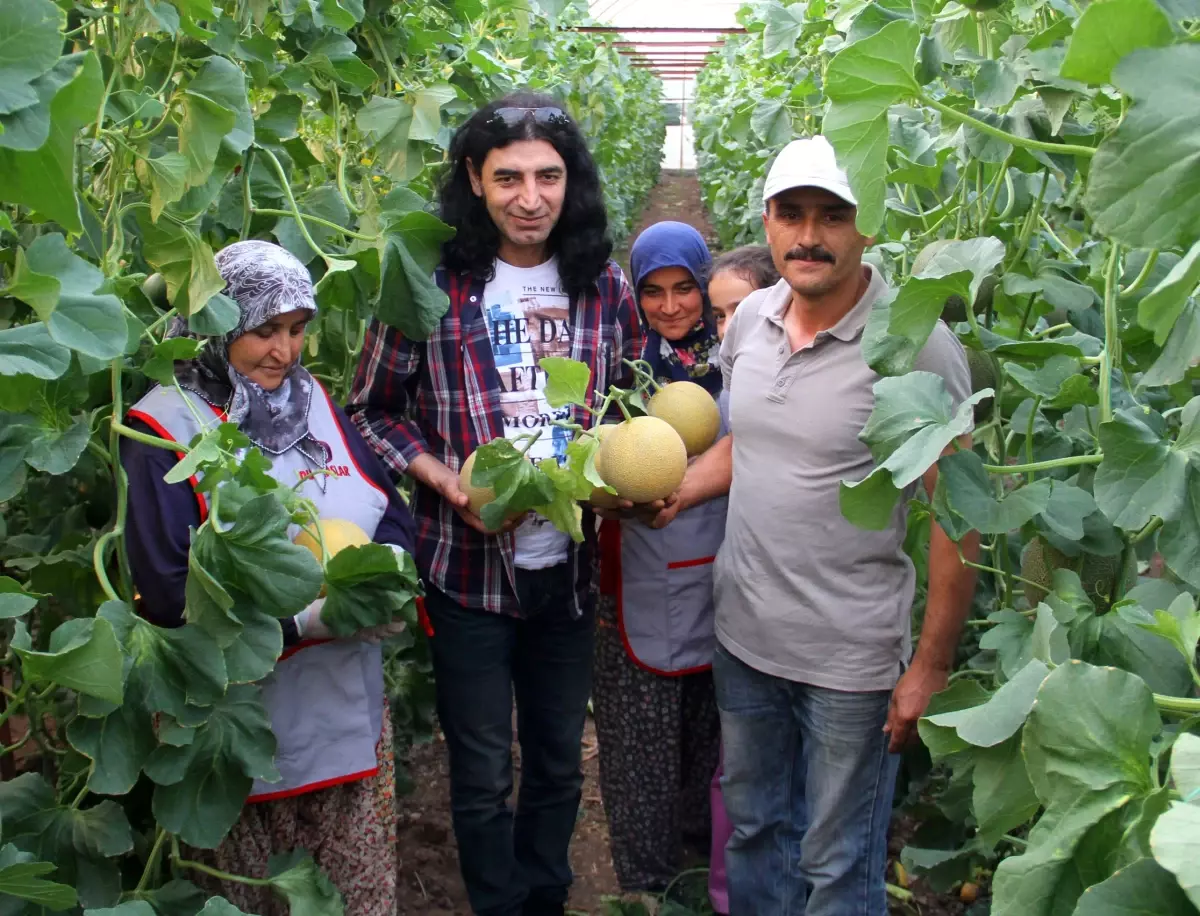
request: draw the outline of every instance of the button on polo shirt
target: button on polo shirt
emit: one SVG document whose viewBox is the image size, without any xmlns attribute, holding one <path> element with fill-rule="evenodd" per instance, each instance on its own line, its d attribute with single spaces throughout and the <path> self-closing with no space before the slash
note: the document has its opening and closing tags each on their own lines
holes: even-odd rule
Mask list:
<svg viewBox="0 0 1200 916">
<path fill-rule="evenodd" d="M 838 503 L 839 482 L 863 480 L 875 465 L 868 448 L 858 437 L 874 407 L 873 385 L 881 377 L 867 366 L 861 354 L 862 332 L 873 304 L 889 290 L 880 273 L 869 264 L 870 282 L 859 302 L 833 327 L 816 335 L 811 344 L 792 353 L 783 322 L 792 294 L 786 281 L 749 295 L 734 313 L 720 352 L 733 436 L 733 472 L 726 536 L 715 566 L 716 630 L 724 649 L 757 670 L 790 680 L 846 691 L 891 690 L 911 653 L 910 618 L 916 571 L 904 551 L 907 498 L 901 499 L 884 531 L 866 531 L 843 518 Z M 948 327 L 939 321 L 914 367 L 941 375 L 956 406 L 971 395 L 970 374 L 963 347 Z"/>
</svg>

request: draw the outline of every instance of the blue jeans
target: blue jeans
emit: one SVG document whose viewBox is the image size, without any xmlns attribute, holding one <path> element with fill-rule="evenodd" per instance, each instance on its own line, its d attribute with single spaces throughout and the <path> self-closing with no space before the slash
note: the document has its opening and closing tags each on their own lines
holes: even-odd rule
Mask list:
<svg viewBox="0 0 1200 916">
<path fill-rule="evenodd" d="M 588 608 L 580 619 L 572 616 L 574 586 L 570 564 L 545 570 L 516 572 L 523 619 L 463 607 L 431 587 L 425 605 L 434 633 L 431 640 L 439 721 L 448 743 L 451 809 L 462 874 L 473 912 L 482 916 L 562 916 L 572 878 L 567 854 L 582 794 L 581 745 L 591 684 L 595 610 Z M 513 790 L 512 750 L 514 698 L 522 765 L 515 815 L 508 802 Z"/>
<path fill-rule="evenodd" d="M 884 728 L 891 692 L 842 692 L 787 680 L 756 671 L 718 646 L 713 665 L 724 750 L 723 799 L 734 830 L 726 851 L 730 914 L 737 916 L 887 916 L 885 881 L 888 825 L 899 757 L 889 753 Z"/>
</svg>

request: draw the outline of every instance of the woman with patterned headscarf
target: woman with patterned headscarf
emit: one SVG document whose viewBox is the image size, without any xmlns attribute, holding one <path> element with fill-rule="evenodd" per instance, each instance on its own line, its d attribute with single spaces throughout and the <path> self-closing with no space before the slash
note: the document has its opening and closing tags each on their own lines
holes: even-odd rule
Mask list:
<svg viewBox="0 0 1200 916">
<path fill-rule="evenodd" d="M 322 620 L 323 599 L 319 599 L 294 618 L 282 620 L 282 649 L 275 669 L 260 685 L 277 743 L 276 764 L 283 780 L 271 784 L 256 780 L 238 821 L 217 849 L 194 854 L 222 872 L 255 878 L 267 877 L 268 857 L 303 846 L 343 894 L 347 912 L 360 916 L 389 916 L 396 911 L 396 847 L 393 748 L 379 643 L 403 625 L 392 623 L 337 640 Z M 240 308 L 239 324 L 228 335 L 207 339 L 198 358 L 175 363 L 173 384 L 154 386 L 128 413 L 131 427 L 184 444 L 219 422 L 232 422 L 271 461 L 270 476 L 313 501 L 323 519 L 345 519 L 396 550 L 411 550 L 413 525 L 404 503 L 358 432 L 300 361 L 306 326 L 317 310 L 308 269 L 286 250 L 263 241 L 242 241 L 226 247 L 215 257 L 227 294 Z M 142 615 L 162 628 L 183 626 L 191 531 L 203 523 L 209 513 L 205 495 L 192 482 L 166 483 L 164 477 L 177 461 L 177 454 L 128 439 L 122 443 L 121 460 L 130 480 L 126 538 L 133 580 L 142 598 Z M 209 886 L 246 912 L 267 915 L 286 911 L 266 887 L 208 879 Z M 186 322 L 177 319 L 171 334 L 188 335 Z"/>
<path fill-rule="evenodd" d="M 710 781 L 718 761 L 719 721 L 711 669 L 715 638 L 711 564 L 724 536 L 726 499 L 722 497 L 684 509 L 667 528 L 649 528 L 636 507 L 622 514 L 601 510 L 598 601 L 593 700 L 600 753 L 601 795 L 607 815 L 614 868 L 624 892 L 662 892 L 689 859 L 702 860 L 710 848 Z M 629 257 L 638 306 L 648 331 L 642 356 L 659 384 L 681 381 L 696 383 L 718 400 L 722 386 L 716 326 L 706 292 L 712 260 L 703 238 L 691 225 L 660 221 L 639 234 Z"/>
</svg>

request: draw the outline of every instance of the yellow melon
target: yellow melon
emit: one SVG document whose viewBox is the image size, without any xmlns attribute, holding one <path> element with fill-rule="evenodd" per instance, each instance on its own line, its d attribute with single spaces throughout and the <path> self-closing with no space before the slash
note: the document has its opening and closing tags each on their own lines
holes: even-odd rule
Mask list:
<svg viewBox="0 0 1200 916">
<path fill-rule="evenodd" d="M 345 519 L 333 518 L 321 520 L 321 531 L 324 537 L 325 551 L 331 559 L 346 548 L 362 546 L 372 543 L 372 539 L 359 526 Z M 323 568 L 325 561 L 315 525 L 300 529 L 293 542 L 307 549 Z M 326 596 L 326 587 L 322 585 L 320 596 Z"/>
<path fill-rule="evenodd" d="M 643 504 L 667 497 L 679 487 L 687 468 L 688 455 L 684 441 L 670 424 L 658 417 L 644 416 L 633 418 L 615 426 L 603 439 L 597 457 L 597 469 L 606 483 L 614 488 L 619 496 L 636 504 Z"/>
<path fill-rule="evenodd" d="M 589 502 L 596 507 L 604 509 L 616 509 L 619 505 L 619 497 L 602 488 L 596 487 L 589 498 Z M 602 444 L 607 435 L 617 428 L 613 423 L 597 426 L 593 431 L 596 437 Z"/>
<path fill-rule="evenodd" d="M 715 400 L 704 388 L 694 382 L 681 381 L 668 384 L 655 393 L 648 402 L 647 411 L 651 416 L 665 421 L 676 431 L 684 443 L 688 457 L 693 457 L 702 453 L 710 447 L 716 439 L 720 429 L 720 414 Z"/>
<path fill-rule="evenodd" d="M 474 451 L 465 461 L 459 473 L 459 488 L 468 496 L 469 502 L 468 508 L 475 515 L 481 518 L 481 513 L 484 506 L 495 500 L 495 490 L 491 487 L 473 485 L 471 481 L 476 454 Z M 514 512 L 506 515 L 506 520 L 518 517 L 524 513 Z"/>
</svg>

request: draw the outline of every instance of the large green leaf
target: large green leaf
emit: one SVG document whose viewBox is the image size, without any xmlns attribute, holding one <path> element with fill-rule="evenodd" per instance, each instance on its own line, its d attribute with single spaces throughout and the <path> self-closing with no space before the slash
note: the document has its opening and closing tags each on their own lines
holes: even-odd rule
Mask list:
<svg viewBox="0 0 1200 916">
<path fill-rule="evenodd" d="M 887 114 L 891 104 L 920 92 L 913 74 L 920 30 L 912 21 L 899 20 L 890 23 L 873 35 L 844 48 L 830 61 L 825 78 L 825 91 L 831 103 L 823 123 L 823 133 L 834 146 L 840 165 L 847 173 L 858 203 L 856 222 L 863 235 L 874 235 L 883 220 L 887 169 L 886 158 L 888 143 Z"/>
<path fill-rule="evenodd" d="M 344 906 L 340 893 L 330 880 L 303 849 L 296 849 L 290 853 L 271 856 L 268 864 L 269 878 L 272 889 L 287 900 L 292 916 L 343 916 Z"/>
<path fill-rule="evenodd" d="M 1067 79 L 1096 84 L 1109 83 L 1114 66 L 1126 55 L 1139 48 L 1166 46 L 1174 40 L 1171 24 L 1163 9 L 1153 0 L 1102 0 L 1088 6 L 1078 20 L 1061 69 L 1062 76 Z"/>
<path fill-rule="evenodd" d="M 751 126 L 755 133 L 768 148 L 780 148 L 793 138 L 793 129 L 791 116 L 782 99 L 774 98 L 765 98 L 756 103 L 751 119 Z"/>
<path fill-rule="evenodd" d="M 1051 671 L 1046 664 L 1035 659 L 1001 687 L 984 704 L 927 717 L 926 721 L 934 728 L 953 729 L 963 744 L 979 747 L 992 747 L 1006 741 L 1020 730 L 1033 706 L 1040 687 Z"/>
<path fill-rule="evenodd" d="M 887 525 L 903 490 L 916 481 L 932 466 L 951 443 L 973 429 L 973 404 L 992 393 L 990 388 L 978 392 L 955 409 L 942 377 L 934 373 L 915 371 L 903 376 L 883 378 L 874 385 L 874 408 L 859 438 L 867 443 L 879 464 L 864 481 L 840 483 L 839 503 L 846 518 L 860 527 L 878 530 Z"/>
<path fill-rule="evenodd" d="M 71 363 L 71 351 L 52 338 L 46 325 L 42 321 L 31 324 L 0 330 L 0 375 L 7 376 L 27 374 L 39 379 L 49 380 L 58 378 L 66 372 Z"/>
<path fill-rule="evenodd" d="M 381 277 L 376 313 L 380 320 L 398 329 L 408 338 L 415 340 L 426 340 L 449 308 L 449 297 L 440 289 L 429 273 L 417 263 L 400 236 L 389 233 L 383 246 L 381 261 Z"/>
<path fill-rule="evenodd" d="M 217 268 L 211 246 L 190 229 L 166 220 L 155 224 L 144 210 L 139 210 L 136 216 L 142 235 L 142 252 L 145 259 L 163 275 L 171 305 L 182 315 L 196 317 L 216 294 L 223 290 L 226 285 Z"/>
<path fill-rule="evenodd" d="M 1155 343 L 1160 347 L 1164 345 L 1190 297 L 1200 282 L 1200 239 L 1183 258 L 1174 265 L 1166 276 L 1138 305 L 1138 321 L 1141 326 L 1154 332 Z"/>
<path fill-rule="evenodd" d="M 94 120 L 104 89 L 100 64 L 95 52 L 71 55 L 71 66 L 76 68 L 72 79 L 59 89 L 50 103 L 51 126 L 48 138 L 38 149 L 29 151 L 0 148 L 0 200 L 23 204 L 56 221 L 70 232 L 83 232 L 75 190 L 75 139 L 80 128 Z"/>
<path fill-rule="evenodd" d="M 266 712 L 260 700 L 258 688 L 252 685 L 234 685 L 213 708 L 205 723 L 197 728 L 193 741 L 181 747 L 160 745 L 145 766 L 145 772 L 155 783 L 153 810 L 159 824 L 191 845 L 209 849 L 217 846 L 237 819 L 255 778 L 274 782 L 280 778 L 273 761 L 276 744 Z"/>
<path fill-rule="evenodd" d="M 151 188 L 151 219 L 156 223 L 165 206 L 182 198 L 187 187 L 187 179 L 191 166 L 187 157 L 177 152 L 168 152 L 161 156 L 139 159 L 136 167 L 139 178 Z"/>
<path fill-rule="evenodd" d="M 442 245 L 453 237 L 456 231 L 431 213 L 418 210 L 394 214 L 385 208 L 383 215 L 388 234 L 399 237 L 419 268 L 427 274 L 432 275 L 441 260 Z"/>
<path fill-rule="evenodd" d="M 1140 385 L 1146 387 L 1164 386 L 1171 385 L 1183 380 L 1193 363 L 1196 353 L 1200 351 L 1200 300 L 1190 297 L 1184 305 L 1168 336 L 1164 346 L 1158 357 L 1141 378 Z"/>
<path fill-rule="evenodd" d="M 350 217 L 347 207 L 337 188 L 331 185 L 320 185 L 300 196 L 298 203 L 301 213 L 322 218 L 338 225 L 348 225 Z M 293 217 L 284 217 L 276 223 L 273 232 L 280 244 L 304 263 L 312 261 L 317 255 L 303 236 Z M 339 238 L 336 230 L 311 222 L 307 226 L 308 232 L 318 246 L 324 249 L 328 247 L 330 241 Z"/>
<path fill-rule="evenodd" d="M 42 652 L 31 649 L 29 637 L 23 623 L 19 622 L 11 646 L 21 659 L 23 676 L 34 682 L 59 684 L 84 694 L 114 703 L 120 703 L 123 697 L 122 654 L 111 624 L 103 618 L 76 618 L 61 624 L 50 636 L 48 651 Z"/>
<path fill-rule="evenodd" d="M 0 18 L 0 114 L 6 114 L 36 102 L 36 96 L 28 84 L 53 66 L 58 59 L 62 43 L 59 33 L 64 16 L 51 0 L 13 0 L 6 7 L 4 17 Z"/>
<path fill-rule="evenodd" d="M 763 39 L 763 56 L 769 58 L 793 48 L 800 36 L 804 26 L 805 4 L 795 4 L 786 6 L 778 2 L 770 2 L 762 9 L 762 18 L 764 22 Z"/>
<path fill-rule="evenodd" d="M 1132 247 L 1158 248 L 1187 247 L 1200 238 L 1200 127 L 1193 115 L 1200 107 L 1200 45 L 1192 43 L 1157 49 L 1140 49 L 1123 58 L 1114 70 L 1113 81 L 1135 102 L 1117 129 L 1101 144 L 1093 158 L 1084 200 L 1098 231 Z"/>
<path fill-rule="evenodd" d="M 6 895 L 28 901 L 54 911 L 64 911 L 76 905 L 77 897 L 75 889 L 67 885 L 47 880 L 40 876 L 55 872 L 56 866 L 51 862 L 36 861 L 32 853 L 22 852 L 12 844 L 6 844 L 0 850 L 0 895 Z"/>
<path fill-rule="evenodd" d="M 1197 476 L 1197 472 L 1190 462 L 1200 457 L 1200 401 L 1194 399 L 1185 408 L 1181 417 L 1181 428 L 1176 441 L 1170 442 L 1142 420 L 1134 410 L 1120 410 L 1112 420 L 1100 426 L 1098 437 L 1105 456 L 1095 477 L 1094 494 L 1098 506 L 1116 526 L 1131 531 L 1140 529 L 1155 515 L 1169 520 L 1179 516 L 1186 498 L 1188 480 Z"/>
<path fill-rule="evenodd" d="M 1181 506 L 1176 515 L 1165 522 L 1159 540 L 1159 546 L 1167 566 L 1178 576 L 1194 588 L 1200 589 L 1200 473 L 1193 464 Z"/>
<path fill-rule="evenodd" d="M 971 755 L 974 765 L 973 775 L 972 810 L 976 818 L 978 833 L 983 842 L 992 845 L 997 844 L 1006 833 L 1028 822 L 1041 806 L 1030 780 L 1021 750 L 1021 735 L 1015 734 L 999 744 L 986 748 L 976 748 Z"/>
<path fill-rule="evenodd" d="M 963 241 L 953 241 L 940 248 L 926 264 L 892 295 L 877 302 L 870 313 L 863 337 L 863 354 L 869 365 L 882 375 L 901 375 L 911 370 L 939 319 L 948 299 L 954 296 L 966 302 L 973 302 L 984 279 L 992 273 L 1004 258 L 1004 245 L 998 239 L 986 237 Z"/>
<path fill-rule="evenodd" d="M 410 624 L 416 624 L 415 600 L 421 593 L 419 578 L 413 558 L 407 553 L 397 553 L 389 545 L 371 544 L 360 547 L 346 548 L 330 559 L 324 570 L 327 594 L 321 618 L 337 636 L 348 636 L 361 629 L 387 623 L 396 618 L 407 619 Z"/>
<path fill-rule="evenodd" d="M 412 111 L 412 120 L 409 129 L 409 139 L 421 141 L 435 141 L 441 129 L 441 109 L 458 96 L 454 87 L 446 83 L 437 83 L 422 88 L 415 94 Z"/>
<path fill-rule="evenodd" d="M 1150 766 L 1150 744 L 1162 726 L 1151 693 L 1143 681 L 1128 672 L 1073 662 L 1058 667 L 1044 680 L 1024 729 L 1023 750 L 1028 772 L 1045 812 L 1029 834 L 1029 846 L 1022 854 L 1003 860 L 997 868 L 994 884 L 996 916 L 1044 916 L 1071 911 L 1084 887 L 1112 873 L 1110 865 L 1137 836 L 1130 828 L 1142 815 L 1141 805 L 1158 791 Z"/>
<path fill-rule="evenodd" d="M 413 109 L 407 102 L 375 95 L 359 111 L 356 117 L 357 127 L 365 133 L 380 167 L 396 181 L 406 181 L 409 177 L 408 153 L 410 129 L 413 119 Z"/>
<path fill-rule="evenodd" d="M 133 835 L 124 810 L 113 800 L 105 800 L 94 806 L 80 809 L 63 806 L 52 807 L 38 812 L 24 821 L 22 827 L 32 832 L 24 840 L 39 856 L 58 865 L 57 879 L 77 887 L 80 905 L 85 908 L 99 908 L 117 905 L 121 889 L 118 857 L 133 850 Z"/>
<path fill-rule="evenodd" d="M 37 606 L 38 596 L 27 593 L 19 583 L 10 577 L 0 575 L 0 620 L 22 616 Z"/>
<path fill-rule="evenodd" d="M 1160 865 L 1174 875 L 1183 891 L 1194 906 L 1200 909 L 1200 736 L 1185 733 L 1179 736 L 1172 749 L 1170 770 L 1175 789 L 1183 800 L 1175 803 L 1160 818 L 1152 830 L 1150 842 L 1155 857 Z"/>
<path fill-rule="evenodd" d="M 218 153 L 223 146 L 232 154 L 240 156 L 254 140 L 254 122 L 246 91 L 245 77 L 239 67 L 224 57 L 213 56 L 207 58 L 183 94 L 183 118 L 180 124 L 180 152 L 188 159 L 187 182 L 193 186 L 203 184 L 212 172 Z"/>
<path fill-rule="evenodd" d="M 58 298 L 46 324 L 52 338 L 62 345 L 100 360 L 110 360 L 122 354 L 127 340 L 128 330 L 120 299 L 110 293 L 100 292 L 106 280 L 101 271 L 71 251 L 62 235 L 54 233 L 38 237 L 24 253 L 30 270 L 54 278 L 60 286 Z"/>
<path fill-rule="evenodd" d="M 1151 858 L 1142 858 L 1114 874 L 1109 878 L 1088 888 L 1079 899 L 1074 916 L 1189 916 L 1195 916 L 1196 912 L 1170 873 Z"/>
</svg>

